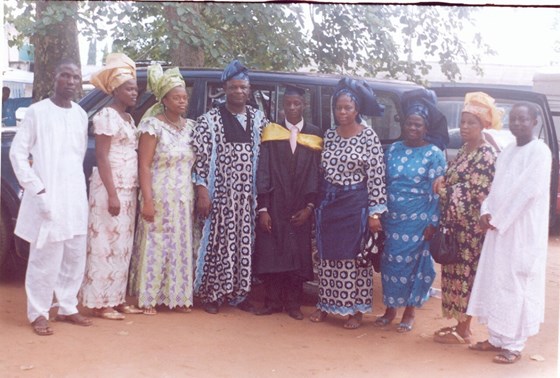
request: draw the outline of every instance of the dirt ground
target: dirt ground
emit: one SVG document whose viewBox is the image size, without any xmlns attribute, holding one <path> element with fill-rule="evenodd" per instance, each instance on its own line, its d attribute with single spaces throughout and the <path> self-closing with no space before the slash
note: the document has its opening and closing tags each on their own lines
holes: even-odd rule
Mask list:
<svg viewBox="0 0 560 378">
<path fill-rule="evenodd" d="M 33 333 L 26 319 L 24 285 L 21 277 L 0 284 L 0 377 L 250 377 L 359 377 L 363 376 L 408 377 L 554 377 L 558 377 L 558 349 L 560 258 L 560 238 L 551 238 L 549 245 L 545 321 L 539 335 L 530 339 L 520 362 L 509 367 L 490 362 L 494 354 L 469 351 L 465 345 L 443 345 L 432 342 L 433 331 L 451 323 L 441 317 L 441 300 L 433 297 L 418 311 L 413 331 L 407 334 L 397 334 L 393 325 L 382 329 L 373 327 L 375 316 L 383 312 L 380 296 L 380 281 L 377 273 L 374 291 L 374 313 L 365 316 L 363 326 L 355 331 L 342 329 L 343 319 L 331 316 L 324 324 L 313 324 L 308 319 L 296 321 L 283 314 L 259 317 L 231 308 L 225 308 L 217 315 L 209 315 L 197 306 L 190 315 L 161 310 L 156 316 L 130 315 L 123 322 L 95 319 L 92 327 L 79 327 L 64 323 L 51 322 L 54 336 L 40 337 Z M 475 340 L 486 340 L 486 330 L 473 320 Z M 313 310 L 313 297 L 308 295 L 303 311 L 308 316 Z M 256 287 L 252 295 L 255 304 L 261 305 L 262 287 Z"/>
</svg>

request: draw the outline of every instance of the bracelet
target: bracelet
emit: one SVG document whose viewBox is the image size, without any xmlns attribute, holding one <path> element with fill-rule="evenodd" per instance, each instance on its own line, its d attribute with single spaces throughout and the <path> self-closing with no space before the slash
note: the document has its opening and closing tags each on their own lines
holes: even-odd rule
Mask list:
<svg viewBox="0 0 560 378">
<path fill-rule="evenodd" d="M 305 206 L 308 208 L 312 211 L 315 209 L 315 205 L 313 203 L 309 203 Z"/>
</svg>

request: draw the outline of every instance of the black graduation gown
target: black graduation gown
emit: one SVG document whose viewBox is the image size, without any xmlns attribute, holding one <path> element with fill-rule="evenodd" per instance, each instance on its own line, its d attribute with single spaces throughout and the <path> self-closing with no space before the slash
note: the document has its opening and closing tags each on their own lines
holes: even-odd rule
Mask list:
<svg viewBox="0 0 560 378">
<path fill-rule="evenodd" d="M 253 268 L 255 274 L 289 272 L 294 272 L 302 278 L 308 280 L 313 279 L 313 271 L 311 251 L 311 231 L 312 217 L 303 225 L 299 227 L 293 226 L 290 222 L 291 217 L 309 203 L 315 203 L 319 184 L 319 167 L 321 152 L 299 144 L 293 154 L 288 140 L 262 142 L 260 151 L 257 175 L 258 208 L 266 207 L 272 219 L 272 233 L 268 233 L 261 230 L 257 221 L 255 252 L 253 259 Z M 322 130 L 316 126 L 305 123 L 300 133 L 316 135 L 322 138 Z"/>
</svg>

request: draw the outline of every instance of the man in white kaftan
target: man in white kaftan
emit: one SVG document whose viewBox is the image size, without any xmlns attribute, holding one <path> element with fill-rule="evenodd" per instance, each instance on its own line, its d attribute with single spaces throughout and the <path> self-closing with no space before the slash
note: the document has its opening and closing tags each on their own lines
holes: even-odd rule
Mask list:
<svg viewBox="0 0 560 378">
<path fill-rule="evenodd" d="M 77 312 L 77 296 L 83 277 L 85 267 L 88 208 L 83 162 L 87 147 L 87 115 L 81 107 L 72 101 L 76 87 L 81 81 L 80 71 L 74 63 L 64 62 L 57 67 L 53 97 L 40 101 L 29 108 L 11 146 L 10 157 L 14 171 L 24 192 L 14 233 L 31 244 L 25 283 L 28 305 L 27 314 L 35 332 L 40 335 L 49 335 L 53 332 L 47 325 L 54 292 L 58 303 L 58 319 L 81 325 L 88 325 L 92 322 Z M 32 154 L 32 166 L 28 159 Z"/>
<path fill-rule="evenodd" d="M 534 138 L 532 133 L 537 123 L 537 111 L 532 104 L 515 104 L 510 113 L 510 128 L 517 140 L 502 151 L 497 160 L 495 175 L 489 195 L 483 203 L 481 211 L 481 226 L 487 230 L 468 308 L 467 314 L 478 317 L 480 322 L 488 327 L 489 337 L 487 341 L 473 345 L 471 349 L 501 352 L 493 359 L 497 363 L 512 363 L 519 360 L 527 338 L 538 333 L 540 324 L 544 319 L 545 280 L 550 192 L 551 152 L 543 142 Z"/>
</svg>

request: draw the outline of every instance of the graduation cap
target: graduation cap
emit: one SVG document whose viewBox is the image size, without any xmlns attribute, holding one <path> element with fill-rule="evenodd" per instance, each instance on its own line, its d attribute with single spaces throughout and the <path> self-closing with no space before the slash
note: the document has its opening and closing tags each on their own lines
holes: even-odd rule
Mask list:
<svg viewBox="0 0 560 378">
<path fill-rule="evenodd" d="M 299 86 L 290 84 L 288 85 L 286 85 L 286 90 L 285 88 L 284 96 L 298 95 L 304 97 L 306 89 Z"/>
</svg>

